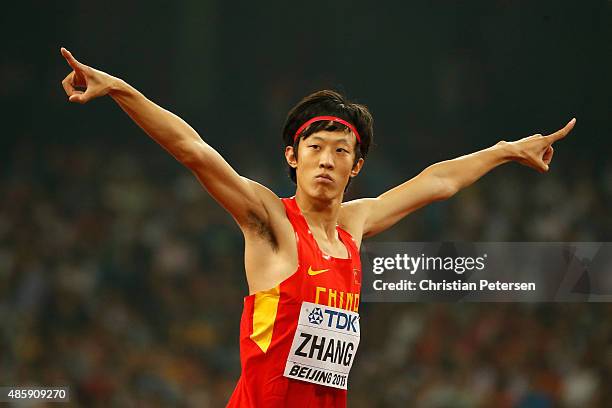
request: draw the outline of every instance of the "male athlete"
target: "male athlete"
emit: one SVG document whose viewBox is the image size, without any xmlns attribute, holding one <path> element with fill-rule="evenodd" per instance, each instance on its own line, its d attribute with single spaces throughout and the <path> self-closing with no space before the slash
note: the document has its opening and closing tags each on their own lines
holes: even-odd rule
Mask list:
<svg viewBox="0 0 612 408">
<path fill-rule="evenodd" d="M 182 119 L 152 102 L 124 81 L 78 62 L 65 48 L 60 51 L 73 71 L 61 82 L 71 102 L 84 103 L 107 94 L 152 138 L 195 174 L 202 185 L 232 216 L 240 227 L 245 238 L 245 270 L 250 294 L 244 300 L 240 339 L 242 373 L 228 407 L 346 407 L 346 384 L 359 339 L 358 311 L 361 277 L 359 249 L 362 238 L 372 236 L 390 227 L 410 213 L 432 202 L 447 199 L 500 164 L 515 160 L 542 172 L 548 171 L 553 155 L 552 144 L 566 136 L 575 125 L 574 118 L 561 130 L 546 136 L 538 134 L 513 142 L 502 141 L 482 151 L 432 165 L 413 178 L 375 198 L 360 199 L 343 203 L 343 196 L 349 181 L 361 171 L 373 136 L 372 117 L 364 106 L 351 103 L 335 92 L 321 91 L 308 96 L 290 111 L 283 132 L 286 160 L 297 189 L 294 197 L 281 199 L 265 186 L 241 176 Z"/>
</svg>

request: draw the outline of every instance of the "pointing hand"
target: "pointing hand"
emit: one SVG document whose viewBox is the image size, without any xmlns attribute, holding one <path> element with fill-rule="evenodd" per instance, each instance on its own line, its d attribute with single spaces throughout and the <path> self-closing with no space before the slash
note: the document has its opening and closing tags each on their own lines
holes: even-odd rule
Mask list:
<svg viewBox="0 0 612 408">
<path fill-rule="evenodd" d="M 524 138 L 514 142 L 508 143 L 514 148 L 515 154 L 515 160 L 522 164 L 530 167 L 541 172 L 547 172 L 553 156 L 554 150 L 552 144 L 566 137 L 573 128 L 576 122 L 575 117 L 561 129 L 549 135 L 544 135 L 538 134 Z"/>
<path fill-rule="evenodd" d="M 62 80 L 62 85 L 71 102 L 79 103 L 83 104 L 95 98 L 106 95 L 108 93 L 115 78 L 108 74 L 83 64 L 74 58 L 74 56 L 66 49 L 62 47 L 61 52 L 62 55 L 73 70 Z"/>
</svg>

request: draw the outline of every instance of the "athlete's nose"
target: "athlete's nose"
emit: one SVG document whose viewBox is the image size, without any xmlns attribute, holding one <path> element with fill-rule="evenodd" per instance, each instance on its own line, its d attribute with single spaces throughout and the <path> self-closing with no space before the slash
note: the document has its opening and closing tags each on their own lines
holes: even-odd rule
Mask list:
<svg viewBox="0 0 612 408">
<path fill-rule="evenodd" d="M 325 150 L 320 154 L 319 159 L 319 167 L 322 168 L 329 169 L 333 169 L 334 167 L 333 156 L 329 150 Z"/>
</svg>

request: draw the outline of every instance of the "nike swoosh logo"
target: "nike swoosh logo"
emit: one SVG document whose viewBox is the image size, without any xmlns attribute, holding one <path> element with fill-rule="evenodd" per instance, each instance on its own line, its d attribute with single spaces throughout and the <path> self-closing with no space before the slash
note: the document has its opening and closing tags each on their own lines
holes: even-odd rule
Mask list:
<svg viewBox="0 0 612 408">
<path fill-rule="evenodd" d="M 312 270 L 312 267 L 310 266 L 308 271 L 308 275 L 313 276 L 315 276 L 325 272 L 329 271 L 329 269 L 317 270 Z"/>
</svg>

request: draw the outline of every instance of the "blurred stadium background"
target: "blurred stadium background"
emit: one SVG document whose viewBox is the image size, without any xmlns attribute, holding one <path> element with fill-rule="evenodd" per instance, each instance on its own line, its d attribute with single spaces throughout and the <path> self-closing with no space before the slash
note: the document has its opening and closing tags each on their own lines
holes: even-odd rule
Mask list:
<svg viewBox="0 0 612 408">
<path fill-rule="evenodd" d="M 557 130 L 575 115 L 579 119 L 574 132 L 557 146 L 550 173 L 544 176 L 514 164 L 504 166 L 449 201 L 418 211 L 376 241 L 610 241 L 612 237 L 611 87 L 612 49 L 612 1 L 518 1 L 506 0 L 407 2 L 346 1 L 288 3 L 276 0 L 265 2 L 182 1 L 110 2 L 14 2 L 2 6 L 3 55 L 0 61 L 3 128 L 0 154 L 0 385 L 69 385 L 73 392 L 71 406 L 216 407 L 225 405 L 239 373 L 238 334 L 242 298 L 246 293 L 240 231 L 192 176 L 136 127 L 108 97 L 83 106 L 69 104 L 59 83 L 69 71 L 58 50 L 64 45 L 85 63 L 126 80 L 156 102 L 184 118 L 242 174 L 267 185 L 283 197 L 295 191 L 284 170 L 280 132 L 287 110 L 306 94 L 321 88 L 337 89 L 373 110 L 377 145 L 347 198 L 376 195 L 412 176 L 431 163 L 490 146 L 496 142 Z M 361 304 L 364 334 L 350 384 L 349 407 L 612 407 L 612 306 L 608 304 L 440 304 Z"/>
</svg>

